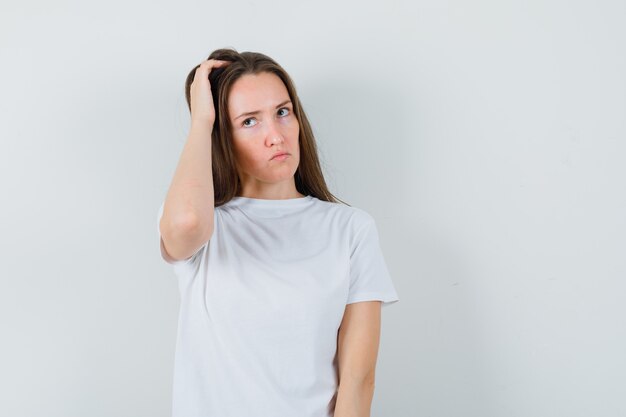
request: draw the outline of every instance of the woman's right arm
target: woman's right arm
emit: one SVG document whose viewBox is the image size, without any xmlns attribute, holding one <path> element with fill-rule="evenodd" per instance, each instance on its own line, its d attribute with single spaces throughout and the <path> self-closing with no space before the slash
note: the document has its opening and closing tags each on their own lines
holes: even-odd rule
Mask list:
<svg viewBox="0 0 626 417">
<path fill-rule="evenodd" d="M 163 246 L 170 259 L 175 260 L 188 259 L 211 238 L 214 226 L 214 195 L 212 169 L 211 135 L 215 118 L 215 111 L 208 76 L 211 69 L 228 63 L 223 61 L 209 60 L 203 62 L 196 70 L 190 89 L 191 115 L 191 128 L 164 202 L 163 212 L 159 225 Z"/>
</svg>

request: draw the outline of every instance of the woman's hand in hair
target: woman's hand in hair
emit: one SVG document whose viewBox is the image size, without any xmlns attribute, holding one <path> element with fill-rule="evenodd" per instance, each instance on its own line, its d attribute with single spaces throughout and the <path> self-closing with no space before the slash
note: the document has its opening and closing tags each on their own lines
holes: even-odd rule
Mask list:
<svg viewBox="0 0 626 417">
<path fill-rule="evenodd" d="M 209 75 L 212 69 L 222 67 L 229 64 L 231 62 L 219 60 L 210 59 L 202 62 L 195 72 L 193 81 L 190 87 L 191 119 L 192 125 L 197 124 L 208 126 L 212 131 L 215 119 L 215 112 L 209 79 Z"/>
</svg>

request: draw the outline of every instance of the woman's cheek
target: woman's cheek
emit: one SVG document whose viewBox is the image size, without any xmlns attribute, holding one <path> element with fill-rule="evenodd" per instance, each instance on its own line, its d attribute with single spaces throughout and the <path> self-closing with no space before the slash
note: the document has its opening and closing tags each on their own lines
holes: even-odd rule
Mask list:
<svg viewBox="0 0 626 417">
<path fill-rule="evenodd" d="M 296 136 L 299 132 L 299 124 L 296 118 L 294 118 L 292 124 L 291 122 L 291 127 L 293 130 L 294 134 L 296 134 Z"/>
<path fill-rule="evenodd" d="M 298 123 L 296 118 L 289 117 L 289 118 L 284 119 L 283 124 L 285 127 L 286 128 L 291 130 L 296 129 L 298 129 Z"/>
</svg>

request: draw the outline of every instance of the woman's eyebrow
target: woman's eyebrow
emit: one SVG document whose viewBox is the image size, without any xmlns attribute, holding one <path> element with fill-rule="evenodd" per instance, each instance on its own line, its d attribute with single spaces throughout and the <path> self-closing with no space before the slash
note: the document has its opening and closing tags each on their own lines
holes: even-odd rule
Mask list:
<svg viewBox="0 0 626 417">
<path fill-rule="evenodd" d="M 243 113 L 240 115 L 234 118 L 233 120 L 236 120 L 244 116 L 253 115 L 260 113 L 260 110 L 256 110 L 258 111 L 255 111 Z M 288 103 L 291 103 L 291 100 L 287 100 L 279 104 L 275 107 L 277 109 L 284 105 Z"/>
</svg>

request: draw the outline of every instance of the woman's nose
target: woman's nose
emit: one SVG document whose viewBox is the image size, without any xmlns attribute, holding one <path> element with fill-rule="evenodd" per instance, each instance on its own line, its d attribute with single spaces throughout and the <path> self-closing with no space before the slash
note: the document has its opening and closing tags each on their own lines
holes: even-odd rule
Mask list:
<svg viewBox="0 0 626 417">
<path fill-rule="evenodd" d="M 275 143 L 279 143 L 283 141 L 283 137 L 279 128 L 277 120 L 271 120 L 271 118 L 267 124 L 266 136 L 266 140 L 267 144 L 271 146 L 271 145 Z"/>
</svg>

